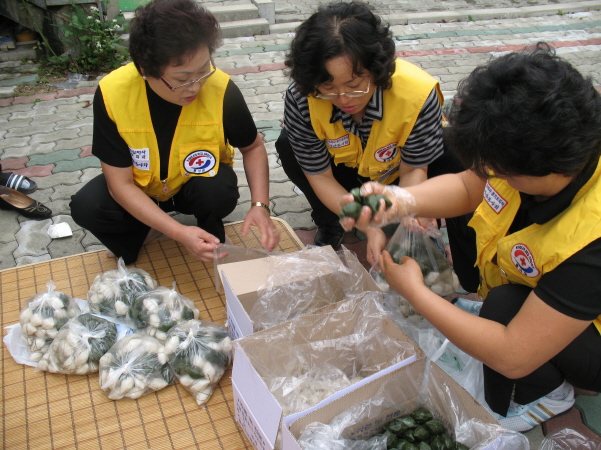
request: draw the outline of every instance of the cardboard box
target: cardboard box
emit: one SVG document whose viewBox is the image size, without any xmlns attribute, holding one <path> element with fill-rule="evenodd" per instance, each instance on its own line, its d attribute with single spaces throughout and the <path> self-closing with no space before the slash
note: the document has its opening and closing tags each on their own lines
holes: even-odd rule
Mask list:
<svg viewBox="0 0 601 450">
<path fill-rule="evenodd" d="M 366 294 L 371 300 L 353 298 L 302 316 L 286 323 L 243 338 L 234 343 L 234 360 L 232 376 L 236 419 L 255 448 L 260 450 L 279 448 L 276 444 L 280 428 L 286 428 L 289 423 L 387 373 L 425 357 L 423 351 L 382 312 L 378 308 L 373 298 L 383 294 L 372 292 Z M 264 378 L 286 377 L 291 374 L 286 371 L 299 360 L 303 361 L 305 373 L 314 367 L 322 367 L 326 362 L 341 370 L 350 378 L 358 373 L 363 379 L 325 398 L 314 406 L 293 414 L 284 414 L 284 408 L 270 391 Z M 363 341 L 356 345 L 358 349 L 366 349 L 363 355 L 345 353 L 334 345 L 342 340 L 352 340 L 361 334 L 361 330 L 367 330 L 377 336 L 385 337 L 395 344 L 387 348 L 371 351 L 372 347 L 362 347 Z M 296 348 L 311 349 L 308 353 L 311 357 L 297 359 Z M 385 344 L 385 339 L 377 342 Z M 364 370 L 368 365 L 372 370 Z"/>
<path fill-rule="evenodd" d="M 287 290 L 292 290 L 300 286 L 312 293 L 310 302 L 302 305 L 303 313 L 310 312 L 345 299 L 345 275 L 351 275 L 356 284 L 352 287 L 357 291 L 380 291 L 377 285 L 356 258 L 350 251 L 343 249 L 344 263 L 332 248 L 328 246 L 303 250 L 286 254 L 224 264 L 220 264 L 217 269 L 222 281 L 226 299 L 227 327 L 233 340 L 252 334 L 256 329 L 250 314 L 259 297 L 259 290 L 267 286 L 268 281 L 284 295 Z M 310 266 L 311 270 L 295 270 L 293 266 L 274 277 L 274 265 L 281 271 L 281 266 L 292 257 L 298 257 L 309 264 L 313 260 L 320 263 Z M 328 267 L 323 264 L 324 257 L 331 258 L 335 263 Z M 289 302 L 286 298 L 282 296 L 282 302 Z"/>
<path fill-rule="evenodd" d="M 303 450 L 297 439 L 308 425 L 314 422 L 330 424 L 336 416 L 345 412 L 354 405 L 383 394 L 390 406 L 381 408 L 373 417 L 367 417 L 362 421 L 353 425 L 345 430 L 342 437 L 348 439 L 368 439 L 379 431 L 382 425 L 395 418 L 409 414 L 418 408 L 424 407 L 430 410 L 436 419 L 441 420 L 445 426 L 447 434 L 454 439 L 455 420 L 477 419 L 486 424 L 500 425 L 476 400 L 437 365 L 423 358 L 413 363 L 397 369 L 362 386 L 355 390 L 296 420 L 282 430 L 282 450 Z M 420 397 L 425 370 L 429 364 L 426 396 Z M 482 448 L 493 450 L 497 447 L 495 441 Z M 491 435 L 479 437 L 490 439 Z"/>
</svg>

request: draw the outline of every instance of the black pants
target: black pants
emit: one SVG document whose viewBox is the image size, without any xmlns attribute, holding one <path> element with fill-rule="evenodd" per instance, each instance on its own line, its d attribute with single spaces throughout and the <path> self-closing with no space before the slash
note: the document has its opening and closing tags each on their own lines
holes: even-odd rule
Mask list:
<svg viewBox="0 0 601 450">
<path fill-rule="evenodd" d="M 88 230 L 104 245 L 118 257 L 122 257 L 126 265 L 136 261 L 141 248 L 150 228 L 135 218 L 117 203 L 109 193 L 105 177 L 101 174 L 87 183 L 78 193 L 73 196 L 70 204 L 73 220 L 79 225 Z M 212 234 L 224 242 L 225 233 L 222 219 L 228 215 L 235 209 L 239 195 L 236 175 L 233 169 L 225 164 L 220 164 L 218 174 L 214 177 L 192 177 L 184 184 L 179 192 L 167 201 L 157 203 L 163 211 L 194 215 L 199 227 Z"/>
<path fill-rule="evenodd" d="M 295 156 L 289 141 L 286 130 L 282 129 L 275 146 L 279 156 L 281 164 L 286 174 L 290 179 L 305 195 L 312 209 L 311 216 L 317 226 L 321 226 L 331 222 L 339 220 L 338 216 L 326 207 L 316 195 Z M 367 182 L 369 178 L 358 176 L 358 169 L 348 167 L 343 164 L 335 165 L 332 160 L 331 166 L 335 179 L 348 191 Z M 456 157 L 445 148 L 444 154 L 428 166 L 428 178 L 443 174 L 460 172 L 464 170 Z"/>
<path fill-rule="evenodd" d="M 506 415 L 512 393 L 515 387 L 514 401 L 519 404 L 528 404 L 546 395 L 556 389 L 565 381 L 578 388 L 601 392 L 601 335 L 592 323 L 585 331 L 557 355 L 530 374 L 520 379 L 509 379 L 484 365 L 484 379 L 485 399 L 493 411 L 504 416 Z M 522 285 L 509 284 L 493 288 L 489 293 L 481 309 L 480 316 L 502 324 L 507 325 L 519 311 L 532 289 Z"/>
</svg>

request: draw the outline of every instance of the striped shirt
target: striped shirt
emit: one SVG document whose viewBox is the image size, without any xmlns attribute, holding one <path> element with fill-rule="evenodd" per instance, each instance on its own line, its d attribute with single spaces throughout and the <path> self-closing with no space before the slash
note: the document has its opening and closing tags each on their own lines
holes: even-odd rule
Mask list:
<svg viewBox="0 0 601 450">
<path fill-rule="evenodd" d="M 324 141 L 320 140 L 312 127 L 307 97 L 301 96 L 297 91 L 293 82 L 287 89 L 285 101 L 284 123 L 291 146 L 302 169 L 306 174 L 315 175 L 323 173 L 330 167 L 331 161 L 330 155 Z M 401 149 L 401 158 L 403 163 L 413 167 L 427 166 L 443 154 L 442 127 L 442 117 L 441 106 L 434 88 L 423 106 L 414 126 L 404 145 Z M 355 122 L 351 116 L 334 105 L 330 123 L 341 121 L 344 129 L 360 138 L 364 149 L 371 131 L 372 125 L 375 120 L 382 120 L 383 110 L 383 89 L 377 86 L 367 106 L 365 113 L 360 123 Z"/>
</svg>

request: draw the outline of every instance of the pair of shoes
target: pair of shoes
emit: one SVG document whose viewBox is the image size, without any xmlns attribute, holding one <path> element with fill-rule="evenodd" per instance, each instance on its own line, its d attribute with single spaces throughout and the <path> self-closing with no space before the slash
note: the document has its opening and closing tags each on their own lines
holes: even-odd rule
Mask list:
<svg viewBox="0 0 601 450">
<path fill-rule="evenodd" d="M 505 428 L 521 432 L 527 431 L 548 420 L 555 416 L 566 412 L 572 408 L 575 402 L 574 393 L 574 389 L 571 385 L 564 381 L 562 385 L 546 396 L 539 399 L 527 405 L 519 405 L 511 401 L 509 409 L 505 418 L 499 417 L 499 423 Z"/>
<path fill-rule="evenodd" d="M 467 312 L 476 316 L 479 316 L 480 311 L 482 307 L 483 302 L 479 301 L 475 301 L 460 297 L 459 297 L 452 301 L 454 305 Z"/>
<path fill-rule="evenodd" d="M 334 250 L 338 249 L 342 241 L 345 232 L 338 220 L 334 221 L 318 227 L 314 240 L 314 244 L 317 246 L 332 246 Z"/>
<path fill-rule="evenodd" d="M 22 193 L 4 186 L 0 186 L 0 209 L 10 209 L 15 210 L 22 214 L 23 216 L 37 220 L 51 217 L 52 211 L 44 205 Z"/>
<path fill-rule="evenodd" d="M 23 175 L 19 175 L 9 172 L 5 173 L 0 173 L 0 186 L 4 186 L 22 193 L 28 195 L 32 193 L 38 189 L 37 184 L 33 181 Z M 1 164 L 0 166 L 0 172 L 1 170 Z"/>
</svg>

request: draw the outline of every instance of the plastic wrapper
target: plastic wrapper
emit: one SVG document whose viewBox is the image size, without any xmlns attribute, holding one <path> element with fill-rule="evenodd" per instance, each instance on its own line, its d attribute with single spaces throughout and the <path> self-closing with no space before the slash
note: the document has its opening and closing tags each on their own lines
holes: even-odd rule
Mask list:
<svg viewBox="0 0 601 450">
<path fill-rule="evenodd" d="M 430 288 L 433 292 L 441 296 L 449 295 L 456 292 L 460 287 L 459 280 L 452 267 L 445 255 L 442 234 L 433 224 L 426 227 L 419 225 L 416 219 L 406 219 L 400 224 L 388 243 L 386 249 L 396 263 L 400 263 L 403 256 L 409 256 L 419 264 L 424 278 L 424 284 Z M 375 279 L 381 289 L 385 292 L 392 293 L 377 264 L 371 270 L 372 274 L 377 275 Z"/>
<path fill-rule="evenodd" d="M 175 290 L 175 281 L 172 289 L 160 286 L 150 291 L 139 294 L 133 300 L 128 312 L 128 317 L 130 325 L 134 327 L 138 332 L 152 336 L 156 338 L 163 344 L 167 336 L 167 332 L 173 327 L 182 322 L 199 318 L 199 311 L 192 300 L 182 295 Z"/>
<path fill-rule="evenodd" d="M 380 307 L 382 293 L 367 292 L 335 305 L 330 311 L 304 315 L 274 328 L 234 341 L 234 348 L 241 346 L 274 397 L 288 414 L 298 412 L 316 404 L 332 393 L 347 387 L 388 367 L 415 355 L 415 349 L 411 343 L 393 338 L 383 329 L 387 315 Z"/>
<path fill-rule="evenodd" d="M 169 365 L 179 381 L 194 397 L 199 406 L 204 406 L 210 398 L 215 387 L 225 372 L 230 363 L 232 356 L 232 342 L 225 328 L 215 323 L 195 320 L 190 320 L 179 324 L 169 330 L 165 348 L 165 352 Z"/>
<path fill-rule="evenodd" d="M 568 428 L 561 428 L 548 433 L 541 443 L 539 450 L 596 450 L 601 449 L 601 438 L 597 439 L 591 439 L 583 435 L 574 429 Z"/>
<path fill-rule="evenodd" d="M 490 445 L 497 450 L 529 450 L 529 440 L 520 433 L 504 429 L 491 419 L 489 423 L 469 416 L 460 399 L 451 385 L 441 377 L 429 379 L 426 386 L 422 386 L 424 379 L 420 374 L 402 372 L 383 381 L 377 393 L 372 397 L 359 401 L 349 408 L 334 416 L 328 424 L 316 422 L 310 423 L 302 430 L 298 439 L 300 446 L 305 450 L 353 449 L 359 450 L 396 448 L 401 439 L 410 440 L 405 434 L 413 426 L 412 439 L 419 440 L 415 433 L 419 424 L 426 428 L 425 435 L 418 436 L 425 441 L 456 441 L 463 445 L 455 448 L 483 449 Z M 413 425 L 406 425 L 407 415 L 412 415 Z M 418 368 L 423 369 L 422 365 L 412 367 L 411 372 Z M 429 412 L 428 418 L 422 412 L 422 408 Z M 430 448 L 442 448 L 436 443 Z M 418 411 L 422 417 L 415 416 Z M 415 443 L 415 448 L 421 448 Z"/>
<path fill-rule="evenodd" d="M 37 365 L 37 369 L 54 373 L 73 374 L 83 374 L 97 372 L 100 358 L 115 344 L 117 337 L 117 329 L 116 325 L 102 318 L 88 314 L 81 314 L 67 322 L 61 329 L 47 351 Z"/>
<path fill-rule="evenodd" d="M 27 300 L 28 305 L 21 311 L 19 319 L 22 332 L 22 338 L 30 353 L 29 359 L 33 362 L 40 361 L 61 328 L 72 318 L 80 314 L 81 310 L 73 298 L 66 294 L 55 290 L 55 284 L 52 280 L 47 282 L 47 292 L 37 294 Z"/>
<path fill-rule="evenodd" d="M 255 332 L 263 330 L 288 321 L 307 313 L 340 301 L 344 298 L 365 291 L 362 277 L 365 271 L 362 265 L 350 251 L 344 248 L 336 253 L 330 247 L 314 247 L 307 251 L 296 252 L 268 258 L 270 275 L 265 285 L 257 291 L 257 300 L 249 313 Z"/>
<path fill-rule="evenodd" d="M 167 363 L 164 347 L 156 338 L 147 335 L 130 334 L 116 343 L 100 360 L 99 371 L 99 383 L 101 388 L 112 401 L 124 398 L 136 399 L 148 393 L 158 391 L 164 388 L 173 381 L 173 374 Z"/>
<path fill-rule="evenodd" d="M 124 318 L 126 317 L 132 302 L 136 295 L 153 289 L 158 285 L 145 270 L 134 268 L 129 269 L 125 265 L 122 258 L 119 258 L 117 269 L 107 271 L 101 274 L 97 275 L 89 290 L 87 297 L 90 304 L 90 309 L 92 313 L 100 314 L 118 318 Z"/>
</svg>

